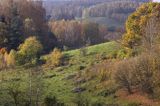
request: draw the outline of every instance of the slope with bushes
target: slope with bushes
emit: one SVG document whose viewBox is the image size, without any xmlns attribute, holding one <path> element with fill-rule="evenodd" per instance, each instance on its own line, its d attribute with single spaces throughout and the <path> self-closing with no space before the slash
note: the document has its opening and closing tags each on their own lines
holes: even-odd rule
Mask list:
<svg viewBox="0 0 160 106">
<path fill-rule="evenodd" d="M 41 78 L 38 80 L 43 82 L 42 85 L 44 86 L 42 94 L 39 99 L 43 102 L 45 96 L 56 96 L 58 100 L 66 104 L 71 105 L 78 104 L 75 102 L 79 100 L 78 94 L 81 93 L 82 99 L 84 95 L 89 98 L 91 98 L 91 100 L 87 100 L 87 98 L 84 98 L 84 101 L 88 101 L 88 102 L 93 104 L 97 102 L 100 98 L 105 104 L 105 97 L 99 95 L 95 93 L 89 91 L 89 89 L 95 89 L 90 86 L 87 85 L 91 82 L 89 81 L 85 82 L 80 85 L 79 84 L 84 81 L 80 79 L 78 80 L 77 78 L 79 74 L 79 73 L 83 72 L 88 69 L 92 66 L 98 64 L 99 64 L 109 58 L 115 58 L 116 56 L 117 51 L 118 51 L 123 48 L 117 43 L 115 42 L 108 42 L 110 43 L 106 43 L 89 47 L 81 49 L 74 50 L 63 52 L 64 58 L 66 62 L 62 65 L 58 66 L 50 65 L 56 63 L 51 63 L 49 61 L 49 65 L 44 65 L 43 68 L 42 77 L 39 73 L 41 73 L 41 71 L 37 71 L 40 69 L 19 69 L 12 70 L 5 72 L 1 72 L 2 77 L 1 75 L 0 79 L 3 79 L 1 84 L 3 86 L 0 91 L 2 91 L 9 88 L 12 90 L 16 86 L 23 84 L 24 89 L 20 88 L 15 89 L 18 91 L 22 91 L 24 96 L 27 92 L 27 88 L 29 91 L 29 80 L 31 76 L 30 77 L 30 70 L 38 70 L 34 73 L 33 74 L 33 80 L 37 80 L 39 75 Z M 8 94 L 0 95 L 6 97 L 8 96 L 12 98 L 12 94 L 11 96 L 9 92 Z M 47 60 L 48 56 L 45 56 L 41 58 Z M 97 79 L 95 79 L 90 81 L 92 82 L 97 81 Z M 39 86 L 35 84 L 37 82 L 33 82 L 34 86 Z M 38 77 L 34 77 L 36 73 L 37 73 Z M 9 85 L 12 81 L 14 85 Z M 49 58 L 50 58 L 54 57 L 53 56 L 52 54 Z M 85 88 L 81 87 L 77 87 L 80 86 L 84 86 Z M 12 104 L 14 100 L 11 99 Z M 55 55 L 55 57 L 59 56 L 60 55 Z M 112 97 L 107 98 L 112 99 Z M 40 86 L 41 90 L 42 86 Z M 112 104 L 112 100 L 110 101 Z M 26 98 L 28 97 L 23 96 Z M 54 53 L 56 52 L 55 50 Z M 24 71 L 19 71 L 22 70 Z M 31 88 L 34 89 L 36 88 Z"/>
<path fill-rule="evenodd" d="M 122 40 L 122 42 L 116 41 L 109 42 L 92 46 L 87 45 L 79 49 L 73 50 L 69 50 L 65 46 L 62 51 L 56 47 L 50 54 L 42 56 L 43 46 L 37 37 L 28 37 L 16 50 L 7 51 L 6 47 L 0 49 L 0 105 L 5 106 L 40 106 L 38 105 L 47 106 L 103 106 L 107 105 L 116 106 L 160 106 L 160 77 L 159 79 L 160 71 L 160 33 L 158 29 L 159 27 L 159 11 L 160 3 L 146 3 L 130 16 L 126 24 L 127 28 L 127 32 Z M 141 41 L 135 45 L 135 42 Z M 144 7 L 148 7 L 147 11 Z M 140 38 L 137 41 L 136 37 Z M 130 44 L 132 45 L 125 45 Z"/>
</svg>

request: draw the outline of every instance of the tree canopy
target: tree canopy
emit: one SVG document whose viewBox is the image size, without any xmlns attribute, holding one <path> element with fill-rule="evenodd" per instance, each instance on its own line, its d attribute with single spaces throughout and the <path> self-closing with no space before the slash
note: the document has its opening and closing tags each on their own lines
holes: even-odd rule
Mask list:
<svg viewBox="0 0 160 106">
<path fill-rule="evenodd" d="M 146 3 L 144 4 L 135 11 L 137 12 L 135 12 L 129 16 L 128 20 L 126 22 L 126 32 L 123 37 L 123 44 L 127 46 L 132 48 L 137 45 L 140 45 L 141 44 L 141 40 L 145 33 L 145 29 L 148 22 L 151 18 L 155 18 L 153 19 L 157 20 L 155 24 L 160 24 L 159 22 L 160 18 L 160 4 L 158 3 Z"/>
</svg>

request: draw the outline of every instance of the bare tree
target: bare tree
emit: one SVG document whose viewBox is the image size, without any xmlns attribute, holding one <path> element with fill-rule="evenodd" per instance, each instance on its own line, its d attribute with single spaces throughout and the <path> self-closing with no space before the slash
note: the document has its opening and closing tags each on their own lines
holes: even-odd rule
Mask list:
<svg viewBox="0 0 160 106">
<path fill-rule="evenodd" d="M 133 82 L 134 75 L 133 77 L 134 63 L 134 59 L 129 59 L 131 60 L 124 60 L 120 62 L 115 65 L 115 71 L 116 69 L 115 73 L 114 78 L 117 84 L 121 87 L 125 88 L 128 92 L 129 94 L 133 93 L 132 91 L 132 87 L 134 80 Z"/>
<path fill-rule="evenodd" d="M 160 34 L 160 30 L 159 32 L 160 28 L 160 26 L 156 17 L 151 17 L 147 23 L 144 32 L 145 30 L 144 35 L 142 39 L 142 42 L 145 49 L 151 51 L 152 51 L 152 50 L 155 45 L 158 38 Z"/>
</svg>

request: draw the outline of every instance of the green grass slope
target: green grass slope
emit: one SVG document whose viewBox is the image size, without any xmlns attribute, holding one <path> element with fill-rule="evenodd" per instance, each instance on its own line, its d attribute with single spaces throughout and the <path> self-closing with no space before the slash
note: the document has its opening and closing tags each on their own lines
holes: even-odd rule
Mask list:
<svg viewBox="0 0 160 106">
<path fill-rule="evenodd" d="M 91 80 L 93 81 L 83 83 L 82 85 L 78 85 L 74 83 L 74 79 L 72 78 L 70 78 L 68 77 L 73 75 L 73 76 L 77 73 L 86 69 L 92 66 L 93 65 L 100 63 L 102 60 L 96 57 L 101 56 L 105 59 L 109 58 L 115 55 L 122 47 L 117 43 L 113 41 L 114 42 L 111 42 L 100 44 L 94 46 L 86 47 L 86 55 L 82 57 L 80 53 L 81 49 L 74 50 L 63 52 L 66 57 L 69 58 L 69 64 L 66 66 L 59 67 L 52 70 L 48 70 L 46 73 L 46 76 L 55 75 L 56 75 L 56 77 L 48 79 L 46 79 L 46 82 L 49 83 L 50 86 L 48 88 L 48 94 L 51 90 L 58 98 L 58 99 L 66 103 L 70 106 L 74 105 L 74 101 L 76 101 L 78 93 L 73 93 L 72 90 L 78 86 L 86 87 L 90 87 L 92 88 L 86 88 L 86 91 L 82 92 L 82 95 L 84 95 L 86 99 L 87 97 L 91 103 L 102 102 L 113 103 L 113 101 L 112 97 L 104 98 L 106 97 L 99 96 L 95 93 L 97 92 L 89 92 L 88 89 L 94 90 L 93 89 L 92 87 L 88 85 L 93 82 L 93 83 L 97 81 L 95 80 Z"/>
<path fill-rule="evenodd" d="M 43 67 L 43 74 L 40 76 L 43 82 L 44 87 L 43 91 L 43 95 L 41 99 L 42 100 L 48 95 L 52 95 L 56 96 L 58 100 L 63 102 L 64 103 L 68 106 L 76 106 L 75 103 L 77 100 L 86 101 L 92 104 L 99 103 L 112 104 L 116 104 L 117 99 L 114 98 L 114 94 L 108 95 L 109 96 L 104 96 L 103 94 L 104 90 L 106 93 L 106 88 L 99 89 L 95 89 L 96 84 L 98 84 L 100 80 L 96 79 L 95 79 L 84 82 L 80 84 L 75 83 L 75 79 L 74 77 L 78 75 L 76 74 L 84 71 L 95 65 L 100 63 L 105 60 L 111 57 L 114 57 L 118 51 L 122 49 L 122 47 L 117 43 L 113 41 L 114 42 L 109 42 L 92 46 L 85 48 L 86 54 L 87 55 L 82 56 L 80 52 L 82 50 L 80 49 L 68 51 L 63 52 L 63 53 L 68 61 L 68 64 L 60 67 L 55 68 L 49 67 Z M 13 99 L 9 95 L 6 90 L 8 86 L 10 86 L 17 81 L 18 84 L 12 86 L 19 86 L 22 91 L 28 89 L 27 85 L 29 82 L 29 73 L 28 69 L 21 69 L 17 71 L 11 70 L 13 71 L 8 71 L 0 72 L 0 79 L 4 79 L 0 81 L 1 86 L 0 91 L 0 105 L 3 105 L 5 100 L 10 103 L 13 103 Z M 73 90 L 78 87 L 86 88 L 85 89 L 85 91 L 80 93 L 74 93 Z M 124 104 L 123 106 L 129 106 Z M 97 58 L 97 57 L 101 57 L 102 58 Z"/>
</svg>

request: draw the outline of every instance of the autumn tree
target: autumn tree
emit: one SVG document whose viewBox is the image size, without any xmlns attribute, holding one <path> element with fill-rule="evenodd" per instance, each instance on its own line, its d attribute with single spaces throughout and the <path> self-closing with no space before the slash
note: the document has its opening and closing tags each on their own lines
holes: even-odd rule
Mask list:
<svg viewBox="0 0 160 106">
<path fill-rule="evenodd" d="M 17 54 L 17 58 L 16 56 L 18 64 L 23 65 L 28 63 L 29 64 L 36 64 L 38 59 L 39 59 L 39 56 L 43 48 L 42 44 L 40 43 L 36 37 L 31 37 L 27 39 L 26 39 L 24 43 L 20 45 L 19 50 Z"/>
<path fill-rule="evenodd" d="M 49 24 L 50 27 L 52 32 L 53 32 L 61 45 L 64 45 L 68 47 L 73 47 L 74 44 L 74 47 L 78 47 L 82 45 L 83 45 L 83 40 L 81 23 L 76 21 L 68 21 L 62 20 L 60 21 L 50 21 Z"/>
<path fill-rule="evenodd" d="M 1 6 L 0 17 L 4 18 L 0 20 L 5 20 L 6 25 L 7 23 L 8 30 L 6 31 L 10 32 L 8 34 L 8 42 L 7 47 L 9 50 L 13 49 L 17 49 L 17 48 L 21 42 L 22 43 L 27 37 L 32 36 L 38 36 L 44 46 L 44 47 L 46 51 L 53 48 L 55 44 L 56 40 L 55 38 L 51 36 L 50 31 L 48 27 L 47 23 L 45 19 L 46 13 L 44 7 L 43 9 L 42 1 L 38 1 L 22 0 L 2 0 L 0 4 Z"/>
<path fill-rule="evenodd" d="M 144 30 L 144 34 L 142 40 L 142 44 L 145 49 L 149 52 L 153 52 L 154 47 L 158 44 L 160 37 L 159 38 L 160 34 L 160 30 L 159 32 L 160 28 L 160 24 L 156 22 L 159 20 L 155 17 L 151 17 L 148 21 Z"/>
<path fill-rule="evenodd" d="M 11 68 L 15 67 L 16 63 L 16 59 L 15 61 L 16 57 L 16 51 L 15 50 L 11 50 L 7 57 L 7 66 L 9 67 L 13 67 Z"/>
<path fill-rule="evenodd" d="M 160 9 L 158 8 L 160 8 L 160 4 L 158 3 L 146 3 L 144 4 L 140 7 L 138 8 L 136 12 L 135 12 L 130 16 L 129 17 L 126 23 L 126 34 L 124 34 L 123 39 L 123 44 L 131 48 L 132 48 L 137 45 L 140 45 L 142 42 L 142 38 L 144 37 L 145 33 L 145 31 L 148 21 L 150 21 L 151 18 L 154 17 L 154 19 L 159 20 Z M 157 23 L 159 24 L 158 20 Z"/>
<path fill-rule="evenodd" d="M 48 51 L 53 49 L 53 48 L 56 44 L 57 43 L 57 39 L 55 38 L 53 34 L 49 33 L 51 32 L 48 27 L 46 19 L 46 12 L 44 7 L 43 6 L 43 1 L 40 0 L 36 1 L 22 0 L 18 0 L 17 3 L 19 10 L 20 15 L 23 20 L 23 21 L 25 24 L 25 28 L 24 32 L 26 32 L 25 35 L 25 37 L 32 36 L 38 36 L 44 48 L 44 50 L 48 52 Z M 30 25 L 30 29 L 28 29 L 27 28 L 26 24 Z M 26 35 L 28 34 L 35 34 L 33 35 Z M 32 32 L 28 33 L 29 30 Z"/>
<path fill-rule="evenodd" d="M 104 37 L 107 33 L 107 28 L 98 24 L 89 22 L 81 22 L 73 20 L 69 21 L 67 20 L 66 22 L 65 20 L 55 21 L 53 21 L 53 20 L 49 22 L 49 27 L 50 25 L 51 30 L 55 35 L 57 39 L 62 46 L 66 46 L 70 48 L 76 48 L 88 45 L 95 44 L 105 41 L 107 41 L 103 39 L 106 37 Z"/>
</svg>

